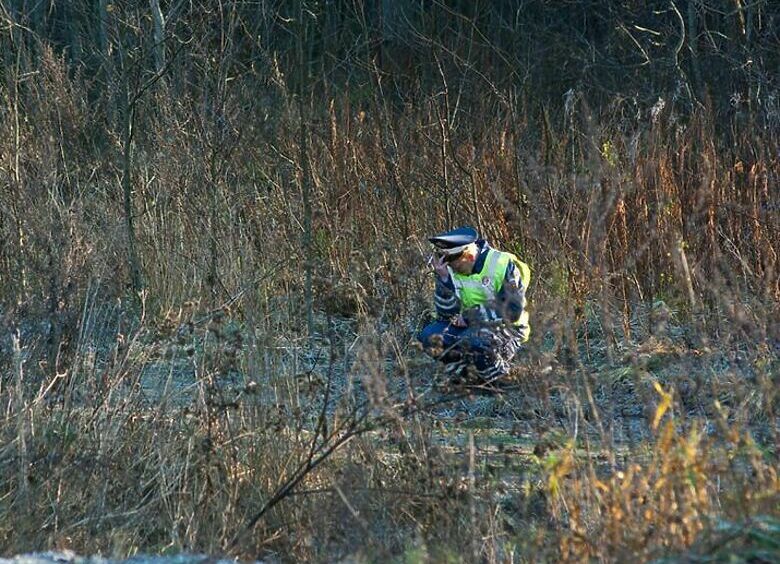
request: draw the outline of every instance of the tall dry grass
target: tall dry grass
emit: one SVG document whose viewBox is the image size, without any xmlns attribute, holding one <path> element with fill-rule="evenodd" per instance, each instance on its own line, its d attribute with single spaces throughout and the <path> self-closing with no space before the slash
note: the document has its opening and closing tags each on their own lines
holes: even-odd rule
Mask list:
<svg viewBox="0 0 780 564">
<path fill-rule="evenodd" d="M 736 114 L 726 117 L 705 106 L 685 113 L 670 98 L 651 106 L 618 100 L 608 108 L 590 108 L 585 94 L 573 92 L 564 108 L 532 111 L 529 99 L 477 99 L 459 118 L 440 96 L 397 108 L 378 96 L 313 97 L 308 103 L 308 166 L 313 194 L 311 245 L 304 245 L 299 109 L 282 80 L 273 81 L 263 96 L 239 77 L 223 93 L 217 118 L 199 98 L 173 95 L 164 82 L 138 101 L 132 184 L 138 248 L 146 289 L 140 297 L 130 293 L 121 186 L 121 138 L 107 107 L 88 101 L 83 80 L 49 50 L 35 74 L 5 78 L 0 120 L 2 305 L 7 338 L 3 344 L 0 549 L 5 554 L 56 547 L 121 556 L 142 552 L 196 551 L 252 558 L 333 560 L 337 558 L 463 560 L 662 558 L 688 549 L 716 555 L 729 542 L 760 557 L 777 550 L 777 426 L 778 268 L 778 133 Z M 475 224 L 495 244 L 518 253 L 534 267 L 532 306 L 536 336 L 523 360 L 522 381 L 505 420 L 518 428 L 519 450 L 485 454 L 478 432 L 448 441 L 434 394 L 425 388 L 433 373 L 408 344 L 430 311 L 430 278 L 424 267 L 426 234 L 462 223 Z M 305 334 L 305 262 L 313 264 L 317 333 Z M 621 409 L 636 409 L 641 433 L 628 447 L 615 439 Z"/>
</svg>

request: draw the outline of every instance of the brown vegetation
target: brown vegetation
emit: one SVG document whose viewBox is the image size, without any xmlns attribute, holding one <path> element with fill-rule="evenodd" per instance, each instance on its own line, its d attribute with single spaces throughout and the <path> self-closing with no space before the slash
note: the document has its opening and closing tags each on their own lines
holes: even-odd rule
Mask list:
<svg viewBox="0 0 780 564">
<path fill-rule="evenodd" d="M 0 339 L 0 551 L 5 554 L 58 547 L 109 555 L 188 551 L 283 560 L 392 559 L 481 561 L 694 558 L 773 560 L 780 551 L 777 394 L 780 346 L 780 112 L 776 95 L 778 9 L 768 2 L 673 2 L 655 15 L 641 3 L 570 2 L 564 10 L 528 3 L 433 2 L 425 8 L 382 14 L 380 2 L 78 2 L 41 9 L 17 1 L 0 4 Z M 425 267 L 427 233 L 464 223 L 474 224 L 490 240 L 532 264 L 534 333 L 510 392 L 489 400 L 431 386 L 441 375 L 409 342 L 430 311 L 431 278 Z M 478 427 L 480 408 L 488 410 L 489 434 Z"/>
</svg>

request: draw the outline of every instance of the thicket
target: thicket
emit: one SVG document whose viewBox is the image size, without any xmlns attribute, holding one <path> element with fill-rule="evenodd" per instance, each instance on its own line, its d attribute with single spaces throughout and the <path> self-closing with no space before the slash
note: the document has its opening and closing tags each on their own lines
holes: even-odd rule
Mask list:
<svg viewBox="0 0 780 564">
<path fill-rule="evenodd" d="M 633 553 L 650 559 L 693 547 L 711 554 L 732 543 L 777 547 L 777 358 L 780 347 L 780 104 L 778 88 L 780 10 L 773 2 L 457 2 L 269 1 L 31 2 L 0 2 L 0 311 L 3 315 L 0 516 L 0 549 L 6 552 L 61 546 L 125 555 L 137 550 L 198 550 L 252 557 L 274 554 L 321 559 L 351 555 L 503 560 L 517 555 L 621 560 Z M 598 376 L 586 367 L 628 364 L 634 402 L 645 407 L 652 438 L 624 461 L 607 447 L 609 473 L 566 441 L 534 467 L 508 469 L 527 489 L 507 499 L 465 446 L 465 473 L 434 445 L 432 421 L 413 392 L 417 366 L 409 340 L 431 312 L 426 234 L 471 223 L 496 245 L 516 252 L 533 267 L 532 309 L 535 337 L 528 350 L 522 392 L 542 422 L 556 390 L 564 390 L 573 421 L 605 434 Z M 692 362 L 685 383 L 697 409 L 681 401 L 683 383 L 653 381 L 644 355 L 649 342 L 688 358 L 720 352 L 736 366 L 723 372 Z M 200 398 L 187 407 L 169 402 L 174 375 L 184 363 L 194 373 Z M 165 364 L 163 393 L 151 401 L 140 385 L 147 366 Z M 338 389 L 339 378 L 363 388 L 367 404 Z M 757 420 L 770 427 L 769 438 L 756 444 L 748 427 Z M 227 393 L 220 381 L 240 373 L 241 389 Z M 396 381 L 409 384 L 398 398 Z"/>
</svg>

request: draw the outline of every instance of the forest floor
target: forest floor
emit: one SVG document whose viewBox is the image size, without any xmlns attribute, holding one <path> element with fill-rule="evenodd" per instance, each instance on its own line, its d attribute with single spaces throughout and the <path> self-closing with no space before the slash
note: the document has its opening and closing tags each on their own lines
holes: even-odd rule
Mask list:
<svg viewBox="0 0 780 564">
<path fill-rule="evenodd" d="M 248 442 L 238 461 L 268 482 L 261 487 L 224 475 L 225 487 L 249 488 L 254 512 L 283 487 L 289 462 L 339 441 L 338 422 L 366 410 L 377 424 L 359 433 L 349 447 L 334 450 L 325 464 L 298 485 L 305 492 L 320 492 L 320 501 L 307 500 L 314 512 L 350 510 L 327 525 L 311 525 L 309 536 L 319 539 L 306 549 L 313 558 L 351 558 L 360 545 L 360 530 L 376 539 L 374 549 L 396 554 L 415 549 L 414 535 L 399 529 L 395 541 L 386 537 L 396 524 L 414 521 L 421 506 L 443 519 L 463 502 L 464 491 L 499 517 L 492 534 L 514 539 L 523 548 L 525 528 L 540 530 L 545 548 L 563 520 L 553 514 L 556 501 L 551 493 L 577 466 L 601 487 L 628 469 L 646 465 L 660 488 L 665 476 L 654 476 L 663 429 L 674 428 L 684 451 L 687 433 L 721 438 L 724 422 L 753 438 L 763 465 L 777 468 L 780 427 L 770 396 L 778 380 L 780 349 L 748 346 L 736 340 L 718 347 L 695 338 L 696 330 L 682 326 L 632 341 L 612 342 L 596 330 L 579 335 L 574 353 L 542 331 L 518 357 L 513 373 L 496 388 L 449 382 L 441 366 L 415 347 L 408 335 L 365 329 L 348 319 L 330 320 L 330 330 L 318 339 L 282 336 L 266 341 L 238 322 L 126 325 L 119 340 L 105 328 L 119 325 L 116 310 L 84 317 L 102 322 L 83 323 L 63 406 L 72 405 L 85 430 L 100 421 L 94 450 L 114 442 L 120 457 L 141 448 L 144 468 L 157 475 L 157 456 L 171 456 L 171 464 L 202 464 L 209 469 L 211 454 L 192 454 L 193 437 L 201 437 L 230 468 L 233 450 L 210 443 L 212 436 L 230 446 L 232 427 L 238 426 Z M 134 439 L 116 443 L 124 428 L 166 439 L 158 446 Z M 52 428 L 53 442 L 40 448 L 63 448 L 58 438 L 58 409 L 40 414 Z M 394 500 L 386 484 L 394 482 L 410 502 Z M 280 561 L 289 547 L 263 553 L 263 560 Z M 286 460 L 276 483 L 267 475 L 278 461 Z M 101 545 L 86 528 L 81 547 Z M 222 538 L 202 551 L 219 555 L 225 543 Z M 143 553 L 156 553 L 161 546 L 132 544 Z M 139 525 L 127 524 L 129 530 L 142 531 L 148 521 L 139 516 Z M 135 474 L 127 472 L 125 488 L 137 487 Z M 101 471 L 86 474 L 98 484 L 105 482 Z M 180 483 L 182 499 L 189 499 L 189 483 Z M 154 531 L 172 531 L 170 523 L 162 520 Z M 296 503 L 280 504 L 287 511 L 302 511 Z M 80 443 L 75 461 L 92 447 Z M 223 420 L 226 428 L 212 435 L 212 427 Z M 352 487 L 354 497 L 333 494 Z M 530 542 L 523 550 L 536 551 L 539 545 Z M 270 436 L 261 425 L 277 426 Z M 464 523 L 454 521 L 452 535 Z M 243 508 L 234 519 L 246 520 Z M 332 435 L 320 426 L 326 420 Z M 88 547 L 77 553 L 94 554 Z"/>
<path fill-rule="evenodd" d="M 390 401 L 414 401 L 422 412 L 436 419 L 445 436 L 456 438 L 469 429 L 484 437 L 495 435 L 498 442 L 507 442 L 506 436 L 545 438 L 550 432 L 568 433 L 575 441 L 590 435 L 608 436 L 615 445 L 636 445 L 649 437 L 657 406 L 667 392 L 674 397 L 668 411 L 684 418 L 712 419 L 716 402 L 729 411 L 729 418 L 749 428 L 764 442 L 771 446 L 780 430 L 780 421 L 759 407 L 761 375 L 773 381 L 778 377 L 780 346 L 757 355 L 736 342 L 730 348 L 691 344 L 684 329 L 680 328 L 669 336 L 645 338 L 641 343 L 620 343 L 608 351 L 604 339 L 590 337 L 579 342 L 578 361 L 566 364 L 559 359 L 572 355 L 543 346 L 532 352 L 520 350 L 512 374 L 494 385 L 483 385 L 476 381 L 450 383 L 440 365 L 410 345 L 402 353 L 379 361 Z M 294 400 L 298 406 L 317 412 L 322 406 L 319 396 L 328 383 L 332 410 L 346 394 L 363 395 L 365 382 L 356 371 L 356 354 L 346 345 L 336 352 L 328 342 L 309 348 L 289 342 L 264 350 L 265 364 L 285 374 L 284 378 L 268 377 L 265 395 L 258 402 Z M 228 401 L 244 393 L 248 385 L 256 385 L 258 380 L 234 364 L 215 375 L 203 376 L 208 370 L 198 363 L 198 352 L 189 357 L 182 347 L 168 349 L 165 343 L 155 342 L 151 349 L 138 349 L 145 358 L 138 382 L 141 393 L 148 403 L 182 407 L 203 398 L 205 384 Z M 338 339 L 353 345 L 362 337 L 347 328 Z M 293 373 L 292 389 L 288 376 Z"/>
<path fill-rule="evenodd" d="M 340 321 L 336 347 L 328 338 L 309 348 L 287 341 L 264 350 L 264 363 L 286 374 L 282 379 L 271 376 L 250 401 L 266 404 L 289 404 L 315 420 L 322 409 L 331 414 L 348 395 L 354 404 L 357 397 L 365 401 L 372 385 L 361 373 L 379 370 L 386 401 L 397 406 L 414 404 L 407 419 L 423 427 L 429 439 L 456 462 L 472 455 L 486 472 L 517 476 L 517 468 L 538 466 L 546 454 L 567 446 L 580 456 L 615 469 L 644 456 L 655 436 L 663 413 L 672 415 L 680 428 L 700 423 L 705 433 L 714 432 L 719 413 L 728 412 L 728 419 L 749 432 L 770 457 L 777 458 L 780 441 L 780 419 L 763 409 L 760 381 L 778 381 L 780 348 L 756 355 L 737 342 L 729 347 L 693 343 L 694 328 L 676 326 L 661 337 L 649 336 L 638 342 L 608 345 L 602 334 L 580 335 L 576 361 L 560 361 L 573 356 L 567 351 L 556 350 L 549 335 L 542 337 L 540 347 L 519 352 L 512 375 L 494 386 L 450 382 L 439 364 L 409 344 L 399 353 L 366 364 L 357 345 L 363 337 L 348 319 Z M 198 352 L 189 357 L 181 346 L 175 350 L 157 346 L 162 353 L 149 360 L 140 373 L 139 387 L 150 406 L 164 404 L 175 410 L 207 400 L 210 393 L 226 404 L 248 400 L 247 387 L 257 384 L 244 370 L 233 365 L 216 376 L 198 376 L 208 371 L 197 363 Z M 376 431 L 373 438 L 387 441 L 388 452 L 395 449 L 401 439 L 392 432 Z M 210 347 L 204 337 L 194 346 L 200 353 Z M 326 386 L 330 404 L 323 406 Z"/>
</svg>

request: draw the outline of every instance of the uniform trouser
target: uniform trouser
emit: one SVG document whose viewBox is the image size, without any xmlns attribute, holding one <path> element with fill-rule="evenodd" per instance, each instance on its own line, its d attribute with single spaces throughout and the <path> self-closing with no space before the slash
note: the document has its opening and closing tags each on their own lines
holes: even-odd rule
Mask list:
<svg viewBox="0 0 780 564">
<path fill-rule="evenodd" d="M 472 328 L 468 327 L 463 328 L 451 326 L 447 321 L 434 321 L 425 327 L 417 337 L 429 355 L 443 362 L 448 373 L 457 374 L 473 365 L 481 379 L 490 380 L 506 375 L 509 371 L 511 361 L 522 343 L 522 339 L 517 330 L 510 326 Z"/>
</svg>

